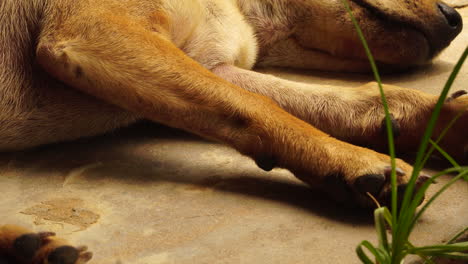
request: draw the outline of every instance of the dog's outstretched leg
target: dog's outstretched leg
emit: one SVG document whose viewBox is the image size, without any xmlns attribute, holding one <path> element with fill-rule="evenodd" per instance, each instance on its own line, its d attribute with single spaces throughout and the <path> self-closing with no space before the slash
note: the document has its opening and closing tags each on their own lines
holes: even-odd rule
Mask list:
<svg viewBox="0 0 468 264">
<path fill-rule="evenodd" d="M 242 69 L 229 65 L 221 65 L 211 70 L 217 75 L 247 90 L 270 97 L 288 112 L 339 139 L 356 144 L 363 145 L 385 151 L 387 146 L 387 139 L 384 118 L 384 111 L 377 85 L 373 83 L 354 88 L 333 88 L 290 81 L 269 75 Z M 398 151 L 410 152 L 416 151 L 425 128 L 437 100 L 436 96 L 413 90 L 389 85 L 385 85 L 384 88 L 391 112 L 393 116 L 393 127 Z M 468 99 L 463 92 L 456 92 L 444 105 L 435 133 L 435 138 L 457 114 L 462 115 L 440 145 L 461 163 L 468 163 L 468 156 L 463 153 L 468 152 L 468 138 L 465 133 L 468 129 Z"/>
<path fill-rule="evenodd" d="M 44 263 L 55 264 L 83 264 L 89 261 L 92 257 L 92 253 L 87 251 L 87 247 L 73 247 L 66 241 L 62 239 L 56 238 L 54 233 L 50 232 L 43 232 L 35 233 L 22 227 L 11 225 L 0 226 L 0 263 L 30 264 L 40 264 Z"/>
<path fill-rule="evenodd" d="M 263 168 L 282 167 L 291 170 L 296 176 L 312 186 L 326 186 L 328 192 L 338 198 L 364 206 L 374 206 L 367 193 L 371 193 L 382 202 L 386 202 L 389 193 L 388 168 L 390 162 L 388 156 L 343 142 L 331 137 L 283 110 L 269 98 L 250 92 L 220 78 L 188 57 L 165 38 L 130 19 L 104 12 L 97 17 L 81 17 L 66 25 L 68 30 L 55 29 L 49 33 L 46 26 L 37 48 L 37 59 L 44 69 L 57 78 L 77 89 L 155 121 L 225 143 L 257 161 Z M 398 180 L 399 184 L 405 184 L 412 167 L 398 159 L 398 165 L 402 172 Z"/>
</svg>

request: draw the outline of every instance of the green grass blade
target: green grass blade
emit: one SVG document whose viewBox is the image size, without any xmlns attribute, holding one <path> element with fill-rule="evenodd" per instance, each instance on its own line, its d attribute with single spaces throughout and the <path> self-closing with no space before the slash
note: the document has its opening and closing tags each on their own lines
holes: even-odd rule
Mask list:
<svg viewBox="0 0 468 264">
<path fill-rule="evenodd" d="M 466 233 L 468 232 L 468 227 L 465 228 L 456 234 L 448 241 L 447 242 L 446 244 L 450 244 L 454 242 L 460 237 Z"/>
<path fill-rule="evenodd" d="M 399 219 L 399 224 L 395 229 L 393 233 L 394 234 L 393 245 L 394 254 L 397 254 L 401 247 L 408 238 L 412 227 L 414 225 L 414 221 L 413 217 L 416 209 L 411 205 L 411 202 L 417 177 L 424 165 L 423 160 L 428 144 L 435 127 L 436 122 L 440 113 L 449 91 L 456 77 L 468 55 L 468 46 L 467 46 L 454 68 L 446 83 L 436 104 L 421 141 L 415 162 L 413 166 L 414 169 L 410 179 L 407 185 L 398 219 Z M 431 200 L 429 204 L 431 204 L 433 200 Z M 444 191 L 447 188 L 443 188 Z"/>
<path fill-rule="evenodd" d="M 460 167 L 460 165 L 446 152 L 441 148 L 440 147 L 437 143 L 432 140 L 430 140 L 430 142 L 436 150 L 438 150 L 452 165 L 452 166 L 456 167 Z"/>
<path fill-rule="evenodd" d="M 364 241 L 360 244 L 369 250 L 375 257 L 377 262 L 380 264 L 385 264 L 390 263 L 390 259 L 391 259 L 387 251 L 376 248 L 368 241 Z"/>
<path fill-rule="evenodd" d="M 438 197 L 449 187 L 457 181 L 468 175 L 468 170 L 462 172 L 458 175 L 452 179 L 434 194 L 427 202 L 416 214 L 408 226 L 409 230 L 412 230 L 416 222 L 425 211 L 432 203 Z"/>
<path fill-rule="evenodd" d="M 450 244 L 454 242 L 460 237 L 466 233 L 468 232 L 468 227 L 467 227 L 463 229 L 459 232 L 454 235 L 451 239 L 446 242 L 446 244 Z M 433 256 L 430 256 L 432 257 L 426 259 L 426 261 L 431 261 L 432 263 Z M 464 252 L 463 254 L 465 254 Z"/>
<path fill-rule="evenodd" d="M 384 209 L 384 216 L 386 221 L 390 228 L 393 228 L 392 223 L 392 216 L 390 212 L 387 207 L 383 207 Z"/>
<path fill-rule="evenodd" d="M 389 154 L 391 158 L 391 165 L 392 169 L 391 176 L 391 182 L 392 192 L 391 196 L 392 214 L 392 225 L 395 226 L 397 225 L 397 215 L 398 209 L 397 204 L 397 191 L 396 166 L 396 156 L 395 152 L 393 131 L 389 108 L 384 91 L 382 83 L 378 69 L 372 54 L 362 31 L 358 23 L 353 14 L 349 5 L 348 0 L 342 0 L 346 10 L 350 16 L 359 38 L 364 48 L 366 54 L 369 60 L 374 77 L 378 85 L 385 114 L 385 120 L 387 131 Z"/>
<path fill-rule="evenodd" d="M 446 135 L 449 130 L 463 114 L 461 111 L 460 113 L 455 116 L 444 129 L 439 136 L 435 142 L 435 143 L 439 144 L 439 143 L 442 139 Z M 434 145 L 433 147 L 432 145 L 431 147 L 424 158 L 422 162 L 424 164 L 426 164 L 427 161 L 430 157 L 435 149 Z"/>
<path fill-rule="evenodd" d="M 411 206 L 409 210 L 413 211 L 417 210 L 416 209 L 419 205 L 425 195 L 426 192 L 429 187 L 438 177 L 451 173 L 456 172 L 460 173 L 464 171 L 464 169 L 467 169 L 468 167 L 456 167 L 454 168 L 450 168 L 440 172 L 432 176 L 428 181 L 423 184 L 415 195 L 411 204 Z"/>
<path fill-rule="evenodd" d="M 382 250 L 389 251 L 389 246 L 385 224 L 386 220 L 385 215 L 385 207 L 379 207 L 381 208 L 377 208 L 374 212 L 375 225 L 379 242 L 379 246 Z"/>
<path fill-rule="evenodd" d="M 454 252 L 450 253 L 445 253 L 435 254 L 432 256 L 437 257 L 438 257 L 454 259 L 464 260 L 468 260 L 468 255 L 467 253 L 457 252 Z M 433 261 L 432 263 L 434 263 Z"/>
<path fill-rule="evenodd" d="M 356 249 L 356 252 L 360 260 L 365 264 L 374 264 L 374 262 L 367 256 L 362 248 L 362 242 L 361 245 L 360 243 Z"/>
<path fill-rule="evenodd" d="M 400 211 L 400 218 L 405 213 L 405 209 L 407 209 L 410 202 L 411 198 L 413 192 L 416 179 L 419 173 L 422 169 L 424 165 L 422 162 L 430 139 L 436 124 L 436 122 L 447 97 L 449 91 L 454 81 L 460 70 L 468 55 L 468 45 L 464 51 L 454 68 L 445 85 L 435 106 L 432 114 L 427 126 L 419 147 L 415 163 L 413 164 L 414 169 L 409 182 L 403 198 L 402 207 L 403 210 Z M 399 231 L 405 231 L 404 229 Z M 408 215 L 405 216 L 408 218 Z"/>
<path fill-rule="evenodd" d="M 459 242 L 461 243 L 447 244 L 435 245 L 420 247 L 411 248 L 408 252 L 411 254 L 415 254 L 417 253 L 421 254 L 426 255 L 438 254 L 443 253 L 460 252 L 468 250 L 468 242 Z"/>
</svg>

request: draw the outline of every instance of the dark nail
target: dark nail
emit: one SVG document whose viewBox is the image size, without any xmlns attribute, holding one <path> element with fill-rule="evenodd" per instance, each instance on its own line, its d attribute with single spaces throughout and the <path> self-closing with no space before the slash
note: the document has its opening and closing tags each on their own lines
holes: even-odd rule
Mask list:
<svg viewBox="0 0 468 264">
<path fill-rule="evenodd" d="M 465 90 L 460 90 L 456 92 L 455 91 L 452 95 L 451 93 L 451 96 L 446 99 L 446 102 L 449 102 L 461 96 L 468 94 L 468 92 Z"/>
<path fill-rule="evenodd" d="M 362 194 L 364 194 L 364 195 L 368 192 L 373 195 L 375 196 L 379 194 L 383 187 L 386 179 L 384 175 L 380 174 L 368 174 L 358 178 L 354 183 L 355 188 Z"/>
<path fill-rule="evenodd" d="M 391 166 L 386 166 L 384 170 L 384 172 L 385 176 L 389 177 L 391 176 L 392 168 Z M 398 167 L 394 170 L 396 170 L 396 175 L 401 177 L 402 176 L 406 175 L 406 173 L 400 168 Z"/>
<path fill-rule="evenodd" d="M 425 174 L 423 174 L 419 176 L 416 181 L 416 185 L 417 187 L 421 187 L 424 183 L 431 179 L 431 177 Z"/>
<path fill-rule="evenodd" d="M 260 158 L 255 159 L 255 162 L 259 168 L 263 169 L 265 171 L 270 171 L 274 168 L 276 167 L 276 160 L 275 158 L 270 156 L 265 155 L 263 156 L 258 157 Z"/>
</svg>

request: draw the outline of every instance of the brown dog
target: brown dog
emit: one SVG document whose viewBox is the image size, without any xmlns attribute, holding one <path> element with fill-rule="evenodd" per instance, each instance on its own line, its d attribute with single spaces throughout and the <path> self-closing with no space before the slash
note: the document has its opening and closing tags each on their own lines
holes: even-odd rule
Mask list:
<svg viewBox="0 0 468 264">
<path fill-rule="evenodd" d="M 311 186 L 323 188 L 337 198 L 365 206 L 373 205 L 368 192 L 385 204 L 389 191 L 389 156 L 351 144 L 363 144 L 375 149 L 384 148 L 386 136 L 382 131 L 383 111 L 379 93 L 373 83 L 361 87 L 338 90 L 288 81 L 251 71 L 253 66 L 279 66 L 337 71 L 369 71 L 368 63 L 351 22 L 340 0 L 100 0 L 5 0 L 0 2 L 0 151 L 24 149 L 44 144 L 100 134 L 145 118 L 222 142 L 253 158 L 262 169 L 269 170 L 278 167 L 286 168 Z M 452 41 L 462 28 L 461 17 L 455 10 L 435 0 L 352 0 L 350 4 L 380 66 L 389 69 L 401 69 L 427 63 Z M 400 150 L 414 151 L 436 101 L 436 96 L 392 86 L 385 86 L 386 93 L 398 132 L 397 145 Z M 462 111 L 462 116 L 441 144 L 451 154 L 463 163 L 467 163 L 468 139 L 468 98 L 458 98 L 445 104 L 435 133 L 440 132 L 453 117 Z M 398 159 L 398 183 L 404 185 L 412 167 Z"/>
</svg>

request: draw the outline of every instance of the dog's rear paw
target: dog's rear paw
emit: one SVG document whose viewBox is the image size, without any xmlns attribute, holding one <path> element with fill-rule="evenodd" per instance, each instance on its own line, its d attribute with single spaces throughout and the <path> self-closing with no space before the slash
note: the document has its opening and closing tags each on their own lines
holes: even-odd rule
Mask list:
<svg viewBox="0 0 468 264">
<path fill-rule="evenodd" d="M 92 253 L 87 251 L 87 247 L 83 246 L 79 247 L 70 246 L 66 241 L 55 237 L 55 233 L 51 232 L 44 232 L 34 233 L 24 228 L 12 225 L 5 225 L 0 227 L 0 261 L 7 263 L 34 264 L 40 264 L 44 263 L 53 264 L 83 264 L 89 261 L 92 257 Z"/>
</svg>

